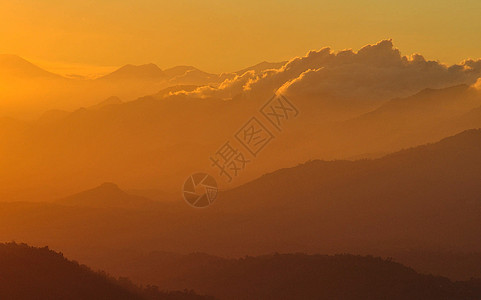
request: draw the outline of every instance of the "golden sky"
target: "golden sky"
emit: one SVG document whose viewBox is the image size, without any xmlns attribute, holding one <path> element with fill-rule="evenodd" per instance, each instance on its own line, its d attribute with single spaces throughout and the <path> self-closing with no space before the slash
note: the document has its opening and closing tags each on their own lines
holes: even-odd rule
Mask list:
<svg viewBox="0 0 481 300">
<path fill-rule="evenodd" d="M 164 68 L 182 64 L 193 65 L 210 72 L 233 71 L 263 61 L 279 61 L 303 54 L 309 50 L 329 46 L 336 50 L 351 48 L 357 49 L 366 44 L 373 43 L 386 38 L 392 38 L 396 46 L 403 50 L 403 54 L 421 53 L 428 58 L 454 64 L 466 58 L 481 58 L 479 33 L 481 29 L 481 0 L 437 0 L 417 1 L 357 0 L 339 1 L 299 0 L 295 1 L 275 0 L 178 0 L 174 1 L 148 0 L 0 0 L 0 53 L 17 54 L 51 70 L 58 70 L 62 72 L 95 73 L 128 63 L 139 64 L 153 62 Z"/>
</svg>

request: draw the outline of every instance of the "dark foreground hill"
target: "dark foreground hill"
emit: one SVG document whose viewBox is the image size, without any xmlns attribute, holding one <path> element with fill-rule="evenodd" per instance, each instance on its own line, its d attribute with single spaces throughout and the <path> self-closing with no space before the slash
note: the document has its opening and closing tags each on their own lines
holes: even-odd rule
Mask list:
<svg viewBox="0 0 481 300">
<path fill-rule="evenodd" d="M 161 292 L 155 287 L 150 286 L 144 289 L 135 286 L 125 279 L 119 281 L 112 278 L 103 273 L 97 273 L 85 266 L 66 259 L 62 255 L 46 248 L 35 248 L 22 244 L 8 243 L 10 244 L 0 244 L 0 299 L 30 300 L 34 299 L 43 300 L 78 300 L 112 299 L 119 300 L 178 300 L 191 300 L 213 299 L 196 295 L 192 292 Z"/>
<path fill-rule="evenodd" d="M 409 268 L 394 262 L 370 256 L 337 255 L 333 256 L 296 254 L 278 254 L 236 259 L 225 259 L 198 253 L 187 255 L 183 255 L 161 252 L 157 252 L 129 261 L 124 261 L 122 268 L 138 269 L 132 276 L 136 281 L 153 282 L 169 289 L 182 289 L 188 286 L 221 299 L 280 299 L 359 300 L 364 299 L 375 300 L 379 299 L 400 300 L 431 300 L 481 299 L 481 281 L 452 282 L 446 278 L 420 274 Z"/>
<path fill-rule="evenodd" d="M 336 255 L 277 254 L 237 259 L 227 259 L 201 254 L 182 255 L 162 252 L 157 252 L 125 263 L 134 264 L 139 271 L 135 275 L 137 280 L 154 282 L 164 288 L 187 290 L 189 286 L 203 292 L 211 294 L 222 300 L 239 299 L 294 299 L 379 300 L 383 299 L 398 300 L 472 300 L 481 299 L 481 280 L 475 280 L 454 282 L 442 277 L 420 274 L 409 268 L 394 262 L 370 256 Z M 161 292 L 154 286 L 139 288 L 124 278 L 116 280 L 103 273 L 95 273 L 87 267 L 66 259 L 62 255 L 46 248 L 35 248 L 22 244 L 0 244 L 0 299 L 42 299 L 55 300 L 59 299 L 118 300 L 191 300 L 215 299 L 211 297 L 198 296 L 192 292 Z"/>
</svg>

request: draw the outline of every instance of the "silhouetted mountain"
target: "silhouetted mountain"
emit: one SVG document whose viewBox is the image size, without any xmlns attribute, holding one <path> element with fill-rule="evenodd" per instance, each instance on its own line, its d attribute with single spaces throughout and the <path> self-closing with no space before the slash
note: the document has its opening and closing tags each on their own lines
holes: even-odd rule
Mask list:
<svg viewBox="0 0 481 300">
<path fill-rule="evenodd" d="M 152 201 L 146 198 L 129 194 L 123 191 L 116 185 L 112 183 L 104 183 L 98 187 L 68 197 L 57 201 L 57 203 L 65 205 L 85 206 L 94 207 L 141 207 L 152 203 Z"/>
<path fill-rule="evenodd" d="M 87 80 L 80 78 L 65 77 L 48 72 L 19 57 L 11 55 L 0 55 L 0 77 L 4 83 L 0 88 L 0 115 L 18 116 L 22 119 L 26 117 L 36 119 L 45 111 L 60 110 L 72 111 L 80 107 L 87 107 L 97 104 L 100 99 L 104 99 L 114 94 L 128 100 L 132 100 L 147 94 L 152 94 L 161 89 L 169 86 L 166 75 L 156 66 L 152 64 L 139 66 L 127 65 L 112 73 L 96 80 Z"/>
<path fill-rule="evenodd" d="M 271 69 L 277 69 L 281 67 L 287 63 L 287 61 L 277 62 L 270 62 L 264 61 L 253 66 L 234 72 L 238 75 L 241 75 L 249 71 L 253 71 L 257 73 L 260 73 L 266 70 Z"/>
<path fill-rule="evenodd" d="M 64 77 L 47 71 L 39 67 L 16 55 L 4 54 L 0 54 L 0 77 L 5 77 L 22 78 L 29 79 L 36 78 L 59 79 Z"/>
<path fill-rule="evenodd" d="M 169 82 L 173 84 L 183 85 L 187 85 L 187 89 L 184 91 L 190 91 L 189 85 L 191 86 L 195 85 L 196 86 L 219 84 L 227 79 L 233 79 L 237 75 L 241 75 L 248 71 L 252 71 L 259 73 L 269 69 L 276 69 L 281 67 L 287 62 L 282 62 L 271 63 L 269 62 L 263 62 L 236 72 L 230 73 L 214 74 L 208 73 L 191 66 L 178 66 L 164 70 L 170 79 Z"/>
<path fill-rule="evenodd" d="M 151 96 L 115 105 L 109 105 L 100 110 L 80 109 L 73 112 L 67 117 L 43 127 L 31 122 L 26 131 L 9 133 L 15 137 L 4 140 L 1 146 L 24 165 L 37 165 L 20 172 L 15 159 L 5 159 L 9 154 L 5 153 L 0 159 L 0 163 L 8 167 L 0 168 L 0 176 L 9 169 L 7 179 L 10 183 L 6 189 L 14 189 L 21 181 L 13 178 L 23 178 L 29 176 L 31 185 L 44 189 L 49 186 L 66 190 L 56 194 L 64 195 L 82 187 L 91 186 L 106 179 L 124 185 L 142 189 L 155 188 L 171 192 L 178 192 L 178 185 L 192 169 L 205 164 L 205 159 L 208 155 L 207 150 L 214 144 L 222 143 L 229 132 L 234 132 L 243 121 L 250 103 L 224 101 L 217 99 L 206 99 L 201 101 L 180 95 L 166 99 Z M 20 188 L 13 193 L 15 198 L 27 191 L 22 181 Z M 75 187 L 71 187 L 71 172 L 75 172 Z M 204 122 L 207 115 L 217 122 Z M 127 181 L 118 177 L 131 177 Z M 50 168 L 55 164 L 59 168 Z M 29 175 L 25 173 L 36 173 L 36 175 Z M 37 153 L 43 153 L 41 157 Z"/>
<path fill-rule="evenodd" d="M 309 249 L 316 252 L 354 250 L 376 253 L 381 249 L 441 249 L 457 251 L 480 251 L 481 243 L 477 238 L 481 233 L 481 227 L 477 226 L 479 219 L 481 168 L 481 130 L 471 130 L 433 144 L 402 151 L 377 160 L 347 161 L 313 161 L 293 168 L 280 170 L 262 177 L 250 183 L 220 195 L 219 200 L 213 208 L 223 212 L 237 214 L 241 211 L 249 217 L 243 224 L 244 230 L 232 240 L 248 240 L 254 245 L 276 244 L 276 239 L 270 235 L 274 232 L 283 232 L 277 237 L 284 241 L 284 249 Z"/>
<path fill-rule="evenodd" d="M 176 67 L 169 68 L 164 70 L 164 73 L 170 78 L 177 77 L 175 76 L 180 76 L 184 74 L 188 71 L 196 70 L 199 71 L 201 71 L 192 66 L 174 66 Z"/>
<path fill-rule="evenodd" d="M 418 126 L 427 119 L 436 118 L 446 119 L 447 118 L 453 118 L 481 105 L 481 96 L 477 89 L 464 85 L 456 86 L 438 90 L 432 89 L 426 89 L 417 94 L 407 98 L 397 99 L 389 101 L 377 109 L 358 118 L 357 120 L 361 120 L 373 126 L 378 126 L 382 121 L 385 126 L 398 127 L 401 125 Z M 392 122 L 385 122 L 389 120 Z"/>
<path fill-rule="evenodd" d="M 26 78 L 51 78 L 55 79 L 62 78 L 61 76 L 47 71 L 37 66 L 18 56 L 14 55 L 2 54 L 0 57 L 0 77 Z"/>
<path fill-rule="evenodd" d="M 351 137 L 349 143 L 354 144 L 363 142 L 367 147 L 376 145 L 389 151 L 388 147 L 406 147 L 410 145 L 426 142 L 426 137 L 436 140 L 469 128 L 476 128 L 481 126 L 481 122 L 477 122 L 476 126 L 468 127 L 458 125 L 452 122 L 472 110 L 481 106 L 481 94 L 478 89 L 464 85 L 460 85 L 443 89 L 426 89 L 417 94 L 407 98 L 397 99 L 389 101 L 377 109 L 343 124 L 341 134 Z"/>
<path fill-rule="evenodd" d="M 122 102 L 122 101 L 119 97 L 113 96 L 112 96 L 108 98 L 95 105 L 89 107 L 89 109 L 95 109 L 93 110 L 101 109 L 110 105 L 114 105 L 121 104 Z"/>
<path fill-rule="evenodd" d="M 101 77 L 96 80 L 135 80 L 139 81 L 144 80 L 159 80 L 164 79 L 168 76 L 156 65 L 151 63 L 150 64 L 138 65 L 132 65 L 128 64 L 111 73 Z"/>
<path fill-rule="evenodd" d="M 420 249 L 426 251 L 481 252 L 479 217 L 479 196 L 481 189 L 481 130 L 471 130 L 433 144 L 402 151 L 379 159 L 355 161 L 312 161 L 293 168 L 279 170 L 230 191 L 222 191 L 214 204 L 205 210 L 196 210 L 184 203 L 178 194 L 179 201 L 133 206 L 128 210 L 116 207 L 99 207 L 95 209 L 82 205 L 83 200 L 75 202 L 77 206 L 67 206 L 62 204 L 0 203 L 0 235 L 9 240 L 22 240 L 32 244 L 47 243 L 92 266 L 110 270 L 110 265 L 103 265 L 109 260 L 99 254 L 108 253 L 108 257 L 119 256 L 118 251 L 111 253 L 111 249 L 133 250 L 140 248 L 144 251 L 162 250 L 177 252 L 200 251 L 217 255 L 255 255 L 274 252 L 344 253 L 371 254 L 385 256 L 404 251 Z M 95 203 L 111 197 L 95 191 L 81 194 L 81 199 Z M 107 186 L 110 194 L 122 194 L 115 187 Z M 77 247 L 89 243 L 89 248 Z"/>
<path fill-rule="evenodd" d="M 374 299 L 430 300 L 479 299 L 481 295 L 481 281 L 453 282 L 445 278 L 419 274 L 412 269 L 391 261 L 378 258 L 347 255 L 326 256 L 322 255 L 288 254 L 278 254 L 236 259 L 224 259 L 203 254 L 178 255 L 169 253 L 156 252 L 133 260 L 123 260 L 116 269 L 133 270 L 130 274 L 136 281 L 155 283 L 170 289 L 181 289 L 191 286 L 198 291 L 213 295 L 223 300 L 234 299 L 326 299 L 349 300 Z"/>
<path fill-rule="evenodd" d="M 173 77 L 169 79 L 169 83 L 177 85 L 205 85 L 223 82 L 224 78 L 217 74 L 211 74 L 200 70 L 195 68 L 186 70 L 183 74 L 181 74 Z"/>
<path fill-rule="evenodd" d="M 399 252 L 394 252 L 389 256 L 394 258 L 398 261 L 413 268 L 417 271 L 423 273 L 429 273 L 439 275 L 450 278 L 452 280 L 468 280 L 472 278 L 481 278 L 481 252 L 463 252 L 441 251 L 424 251 L 421 249 L 411 250 Z"/>
<path fill-rule="evenodd" d="M 303 113 L 303 120 L 296 125 L 295 131 L 289 138 L 298 137 L 295 154 L 301 157 L 303 152 L 306 158 L 321 158 L 326 160 L 358 157 L 373 153 L 389 153 L 409 147 L 435 142 L 447 136 L 451 136 L 464 130 L 481 127 L 481 118 L 472 118 L 468 121 L 468 113 L 481 106 L 481 94 L 478 89 L 464 85 L 461 85 L 438 90 L 428 89 L 409 97 L 390 100 L 378 108 L 349 120 L 325 123 L 315 120 L 317 113 L 311 113 L 315 108 L 309 110 L 309 104 L 303 104 L 299 108 Z"/>
<path fill-rule="evenodd" d="M 28 200 L 29 195 L 21 195 L 30 190 L 17 186 L 26 175 L 31 179 L 31 185 L 41 190 L 49 186 L 59 189 L 69 187 L 63 191 L 56 191 L 57 195 L 69 193 L 80 186 L 91 186 L 106 179 L 125 185 L 143 189 L 153 188 L 176 193 L 179 185 L 192 170 L 206 168 L 209 163 L 207 158 L 248 120 L 267 99 L 238 99 L 227 101 L 216 98 L 197 99 L 185 94 L 171 96 L 167 95 L 183 90 L 190 92 L 195 91 L 196 85 L 181 85 L 163 89 L 155 95 L 115 105 L 109 105 L 98 111 L 76 111 L 67 118 L 61 118 L 45 127 L 32 122 L 27 131 L 10 134 L 15 136 L 14 140 L 4 139 L 6 156 L 22 152 L 21 163 L 36 166 L 22 170 L 17 168 L 18 162 L 5 158 L 5 167 L 0 169 L 0 173 L 9 171 L 3 186 L 17 197 Z M 291 100 L 299 108 L 300 116 L 292 120 L 282 133 L 282 138 L 276 139 L 266 148 L 264 159 L 256 161 L 255 167 L 247 167 L 236 184 L 244 183 L 269 172 L 315 158 L 327 160 L 352 158 L 369 153 L 390 153 L 404 148 L 436 141 L 467 129 L 481 127 L 481 118 L 464 116 L 473 109 L 481 106 L 481 93 L 473 88 L 459 86 L 441 90 L 427 90 L 412 97 L 394 100 L 369 114 L 348 121 L 328 122 L 321 117 L 320 110 L 329 115 L 329 109 L 317 103 Z M 72 187 L 71 172 L 78 174 L 76 182 L 82 184 Z M 59 164 L 60 168 L 50 168 L 54 164 Z M 55 149 L 63 149 L 60 156 Z M 91 168 L 85 168 L 85 164 L 92 164 Z M 138 172 L 129 172 L 134 167 Z"/>
<path fill-rule="evenodd" d="M 212 298 L 199 296 L 191 292 L 160 292 L 156 286 L 149 286 L 145 289 L 135 286 L 126 279 L 116 280 L 103 273 L 95 273 L 87 267 L 66 259 L 62 255 L 46 248 L 35 248 L 22 244 L 8 243 L 10 244 L 0 244 L 0 299 L 29 300 L 33 299 L 46 300 L 74 300 L 79 299 L 92 300 L 96 299 L 137 300 L 183 300 L 194 299 L 199 300 Z"/>
</svg>

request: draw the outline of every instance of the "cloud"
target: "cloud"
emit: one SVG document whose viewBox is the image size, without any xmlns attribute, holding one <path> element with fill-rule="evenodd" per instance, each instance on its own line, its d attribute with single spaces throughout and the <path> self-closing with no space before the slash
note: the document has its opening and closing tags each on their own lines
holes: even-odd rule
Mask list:
<svg viewBox="0 0 481 300">
<path fill-rule="evenodd" d="M 473 87 L 479 90 L 481 90 L 481 78 L 479 78 L 475 84 L 474 83 Z"/>
<path fill-rule="evenodd" d="M 454 85 L 465 84 L 472 85 L 481 75 L 481 61 L 467 60 L 458 65 L 448 66 L 435 61 L 428 61 L 422 55 L 416 54 L 409 57 L 401 56 L 400 51 L 394 48 L 391 41 L 383 41 L 375 45 L 366 46 L 356 53 L 349 51 L 332 54 L 336 63 L 316 69 L 307 70 L 298 77 L 285 83 L 279 90 L 283 93 L 309 97 L 328 96 L 338 99 L 369 99 L 374 100 L 408 96 L 426 88 L 441 88 Z M 339 58 L 341 53 L 343 57 Z"/>
<path fill-rule="evenodd" d="M 261 73 L 248 72 L 225 81 L 217 87 L 202 87 L 189 94 L 200 97 L 210 97 L 231 98 L 240 94 L 264 96 L 278 91 L 292 96 L 329 99 L 358 99 L 383 100 L 410 95 L 426 88 L 441 88 L 461 84 L 473 85 L 481 75 L 481 60 L 467 60 L 459 64 L 448 66 L 436 61 L 429 61 L 419 54 L 414 54 L 410 56 L 403 56 L 399 50 L 395 48 L 391 40 L 384 40 L 372 45 L 367 45 L 356 52 L 349 50 L 334 52 L 329 48 L 325 48 L 315 51 L 309 51 L 305 56 L 293 58 L 280 68 L 265 71 Z"/>
<path fill-rule="evenodd" d="M 210 85 L 202 86 L 190 92 L 180 91 L 170 94 L 179 95 L 179 94 L 193 96 L 204 98 L 209 97 L 213 97 L 229 99 L 234 97 L 236 95 L 243 93 L 246 85 L 251 79 L 256 77 L 255 71 L 248 71 L 241 75 L 229 74 L 222 74 L 222 76 L 228 77 L 221 84 L 215 87 Z"/>
</svg>

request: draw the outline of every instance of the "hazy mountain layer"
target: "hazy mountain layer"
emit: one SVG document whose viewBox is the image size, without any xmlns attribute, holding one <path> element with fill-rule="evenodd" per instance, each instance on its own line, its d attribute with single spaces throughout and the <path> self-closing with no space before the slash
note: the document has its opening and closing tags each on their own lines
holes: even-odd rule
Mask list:
<svg viewBox="0 0 481 300">
<path fill-rule="evenodd" d="M 380 159 L 355 161 L 312 161 L 293 168 L 276 171 L 235 189 L 221 193 L 213 206 L 202 210 L 193 209 L 181 200 L 173 202 L 146 203 L 144 199 L 128 196 L 128 208 L 120 205 L 125 194 L 111 185 L 104 185 L 96 189 L 74 196 L 76 205 L 33 203 L 1 203 L 0 208 L 0 234 L 7 240 L 20 240 L 36 245 L 48 244 L 74 258 L 79 259 L 93 266 L 105 266 L 107 256 L 120 257 L 123 252 L 161 250 L 179 252 L 199 251 L 230 256 L 278 252 L 341 253 L 346 252 L 366 254 L 386 255 L 413 250 L 455 252 L 480 252 L 479 201 L 481 173 L 481 134 L 479 130 L 471 130 L 433 144 L 402 151 Z"/>
</svg>

